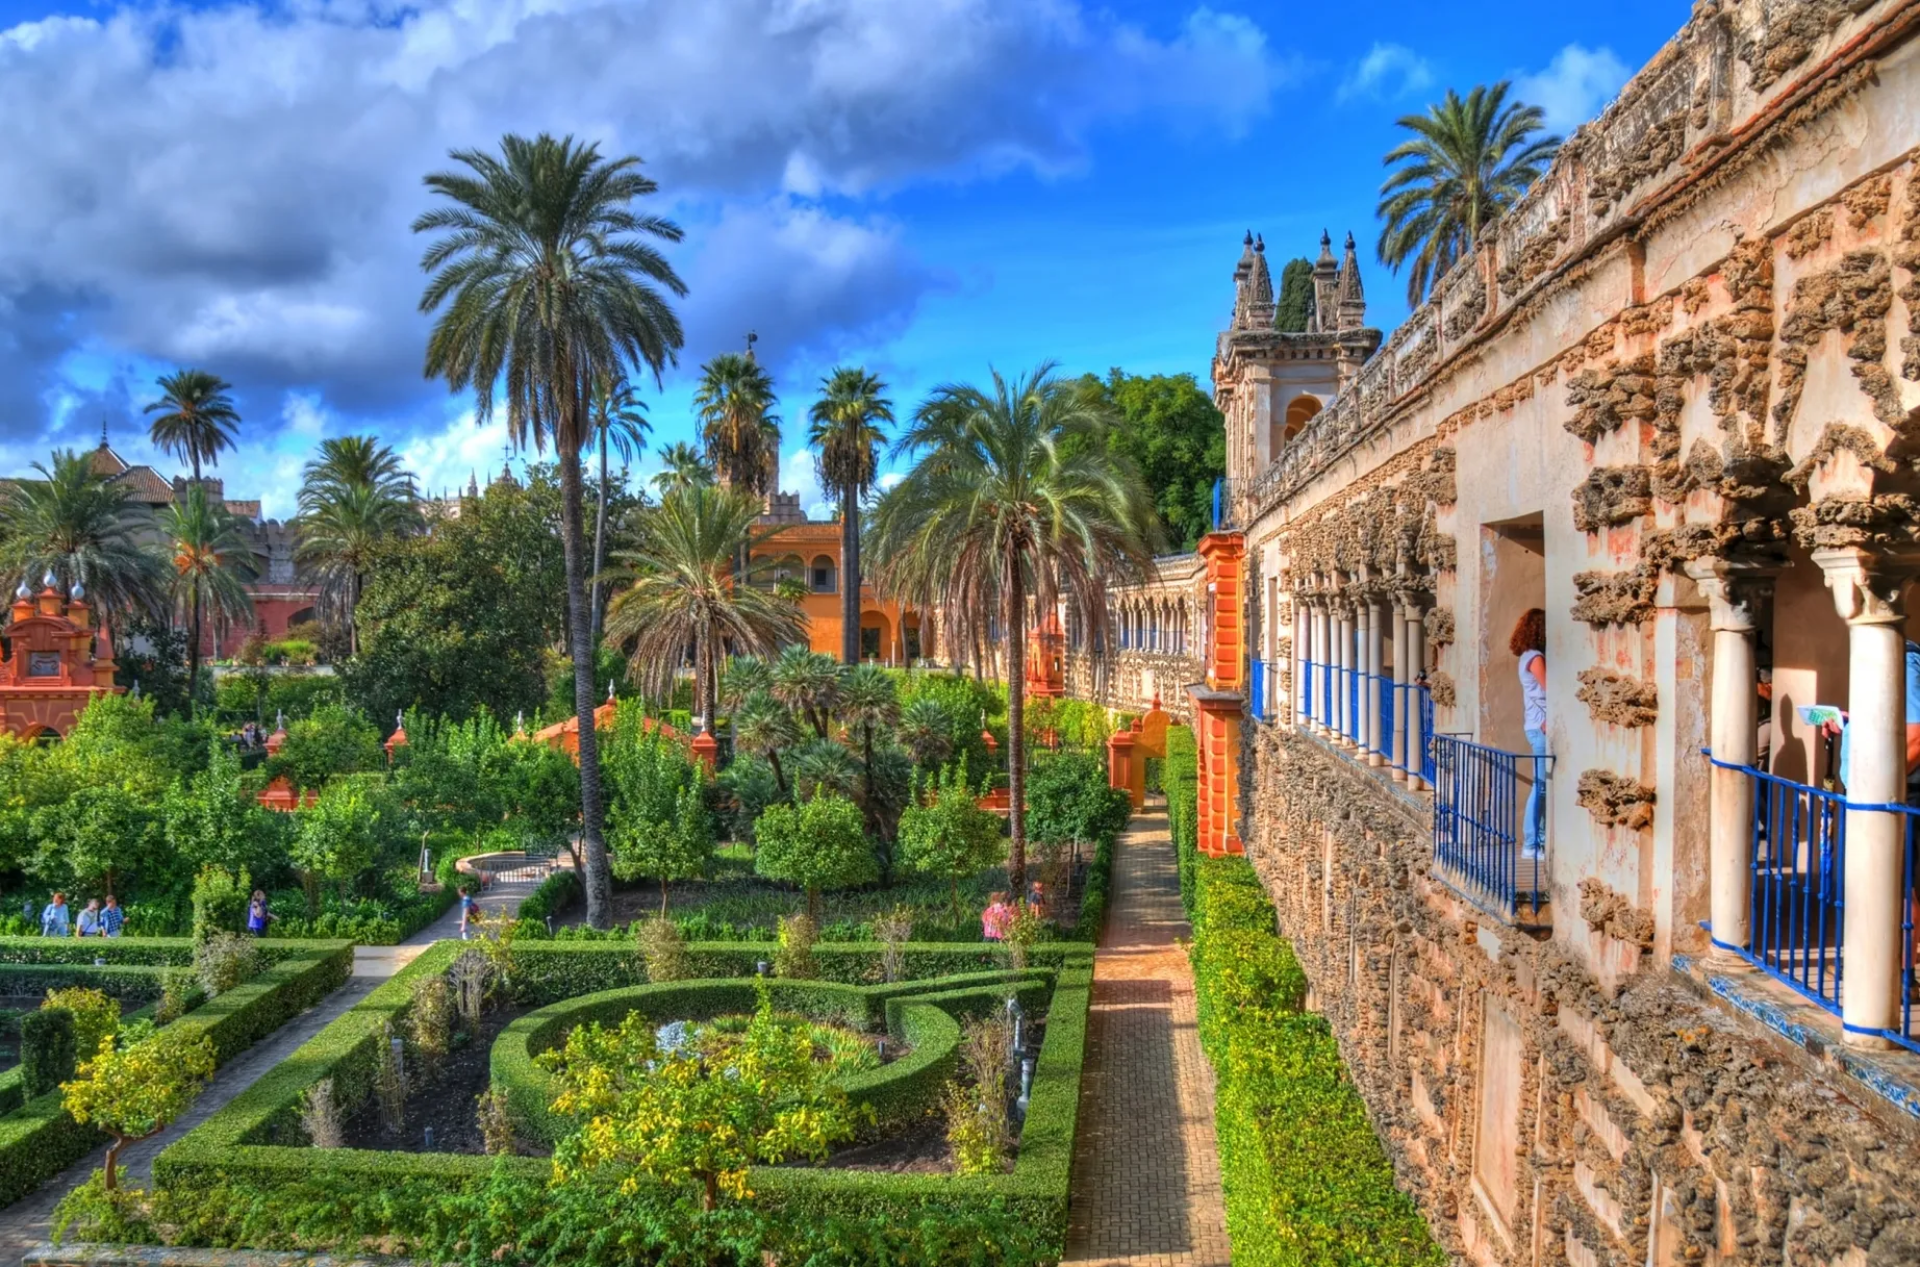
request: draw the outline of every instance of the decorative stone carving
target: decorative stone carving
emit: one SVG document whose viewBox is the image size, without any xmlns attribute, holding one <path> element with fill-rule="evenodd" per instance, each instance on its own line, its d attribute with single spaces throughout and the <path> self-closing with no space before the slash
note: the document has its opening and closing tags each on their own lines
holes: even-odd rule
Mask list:
<svg viewBox="0 0 1920 1267">
<path fill-rule="evenodd" d="M 1783 249 L 1789 258 L 1797 260 L 1803 258 L 1825 244 L 1831 239 L 1834 222 L 1833 211 L 1829 208 L 1824 208 L 1798 220 L 1783 237 Z"/>
<path fill-rule="evenodd" d="M 1487 310 L 1487 297 L 1484 285 L 1475 279 L 1458 293 L 1447 297 L 1451 301 L 1443 329 L 1448 341 L 1458 341 L 1477 326 Z"/>
<path fill-rule="evenodd" d="M 1520 242 L 1516 252 L 1498 269 L 1497 280 L 1501 291 L 1510 297 L 1518 295 L 1526 286 L 1548 268 L 1571 236 L 1572 216 L 1571 211 L 1564 211 L 1549 220 L 1541 232 Z"/>
<path fill-rule="evenodd" d="M 1651 421 L 1657 412 L 1654 354 L 1648 353 L 1623 362 L 1613 362 L 1576 373 L 1568 382 L 1567 399 L 1574 413 L 1564 426 L 1570 433 L 1590 444 L 1630 420 Z"/>
<path fill-rule="evenodd" d="M 1651 476 L 1645 467 L 1604 467 L 1594 469 L 1572 493 L 1574 526 L 1581 532 L 1594 533 L 1609 527 L 1629 523 L 1651 511 Z"/>
<path fill-rule="evenodd" d="M 1429 676 L 1429 693 L 1434 704 L 1439 707 L 1452 708 L 1457 702 L 1456 685 L 1452 676 L 1445 671 L 1436 669 Z"/>
<path fill-rule="evenodd" d="M 1749 82 L 1754 91 L 1764 91 L 1812 55 L 1814 48 L 1850 16 L 1868 7 L 1859 0 L 1803 0 L 1763 6 L 1764 22 L 1739 44 L 1736 56 L 1749 67 Z"/>
<path fill-rule="evenodd" d="M 1589 877 L 1579 882 L 1580 916 L 1592 929 L 1648 949 L 1652 946 L 1655 929 L 1653 918 L 1646 912 L 1636 909 L 1625 896 L 1609 888 L 1597 878 Z"/>
<path fill-rule="evenodd" d="M 1618 675 L 1601 668 L 1589 668 L 1578 673 L 1580 685 L 1575 697 L 1585 704 L 1596 721 L 1632 728 L 1651 726 L 1657 717 L 1657 689 L 1653 684 Z"/>
<path fill-rule="evenodd" d="M 1597 627 L 1612 624 L 1634 624 L 1651 618 L 1654 613 L 1653 599 L 1658 582 L 1658 568 L 1644 562 L 1623 573 L 1588 571 L 1575 574 L 1573 578 L 1577 596 L 1571 613 L 1574 619 Z"/>
<path fill-rule="evenodd" d="M 1653 820 L 1654 789 L 1634 779 L 1605 770 L 1594 769 L 1582 772 L 1577 783 L 1577 800 L 1600 824 L 1622 826 L 1635 830 L 1650 826 Z"/>
<path fill-rule="evenodd" d="M 1425 638 L 1428 644 L 1436 647 L 1454 644 L 1456 634 L 1454 613 L 1451 608 L 1436 606 L 1428 611 L 1424 616 Z"/>
<path fill-rule="evenodd" d="M 1893 264 L 1908 272 L 1908 280 L 1898 291 L 1908 310 L 1908 333 L 1902 340 L 1902 376 L 1911 381 L 1920 381 L 1920 174 L 1908 179 L 1905 194 L 1905 207 L 1898 242 L 1893 251 Z"/>
<path fill-rule="evenodd" d="M 1875 248 L 1850 251 L 1834 267 L 1796 281 L 1780 331 L 1778 357 L 1780 363 L 1779 394 L 1774 410 L 1774 443 L 1782 446 L 1797 409 L 1812 348 L 1827 331 L 1844 332 L 1854 376 L 1873 403 L 1875 417 L 1890 426 L 1899 426 L 1904 419 L 1897 392 L 1881 362 L 1886 352 L 1885 322 L 1893 297 L 1890 261 L 1885 253 Z"/>
</svg>

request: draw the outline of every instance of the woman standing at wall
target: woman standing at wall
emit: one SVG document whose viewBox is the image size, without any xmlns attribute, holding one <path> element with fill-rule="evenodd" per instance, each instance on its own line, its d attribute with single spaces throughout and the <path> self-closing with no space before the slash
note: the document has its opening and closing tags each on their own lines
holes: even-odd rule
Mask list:
<svg viewBox="0 0 1920 1267">
<path fill-rule="evenodd" d="M 1525 732 L 1533 758 L 1531 787 L 1524 813 L 1524 859 L 1538 859 L 1544 856 L 1546 794 L 1544 782 L 1544 759 L 1547 755 L 1546 715 L 1545 615 L 1543 609 L 1533 608 L 1525 612 L 1516 624 L 1510 639 L 1510 651 L 1518 657 L 1517 670 L 1523 698 Z"/>
</svg>

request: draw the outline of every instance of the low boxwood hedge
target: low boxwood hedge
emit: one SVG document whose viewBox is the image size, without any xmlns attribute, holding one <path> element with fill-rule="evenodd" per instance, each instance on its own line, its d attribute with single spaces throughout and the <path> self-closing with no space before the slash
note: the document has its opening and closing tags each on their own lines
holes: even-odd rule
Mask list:
<svg viewBox="0 0 1920 1267">
<path fill-rule="evenodd" d="M 1394 1174 L 1324 1018 L 1301 1010 L 1308 982 L 1289 946 L 1277 935 L 1273 908 L 1250 864 L 1244 858 L 1200 859 L 1195 862 L 1194 944 L 1191 949 L 1201 1041 L 1216 1074 L 1216 1132 L 1234 1263 L 1264 1267 L 1426 1267 L 1446 1261 L 1411 1198 L 1395 1185 Z"/>
<path fill-rule="evenodd" d="M 278 960 L 253 979 L 195 1009 L 172 1024 L 208 1035 L 213 1041 L 217 1063 L 223 1064 L 345 982 L 352 968 L 353 946 L 347 942 L 312 942 L 278 946 L 262 943 Z M 58 1090 L 20 1104 L 16 1069 L 0 1080 L 0 1106 L 11 1100 L 13 1108 L 0 1117 L 0 1205 L 12 1203 L 104 1142 L 99 1130 L 78 1124 L 64 1110 Z M 191 943 L 185 939 L 121 939 L 88 942 L 85 949 L 124 963 L 169 964 L 191 959 Z M 74 976 L 61 984 L 92 984 L 87 975 L 104 971 L 91 963 L 93 953 L 83 965 L 53 957 L 25 960 L 47 966 L 67 962 Z M 56 939 L 44 939 L 50 952 L 66 944 Z M 147 1014 L 145 1010 L 130 1014 L 129 1020 Z M 42 939 L 3 939 L 36 943 Z M 0 945 L 0 955 L 13 948 Z"/>
<path fill-rule="evenodd" d="M 96 989 L 123 1002 L 144 1002 L 159 997 L 163 989 L 164 975 L 169 969 L 164 965 L 116 964 L 96 965 L 89 961 L 85 963 L 21 964 L 0 963 L 0 995 L 41 997 L 49 990 L 76 986 Z"/>
<path fill-rule="evenodd" d="M 1169 828 L 1176 854 L 1182 899 L 1191 920 L 1195 908 L 1195 863 L 1197 856 L 1198 793 L 1197 788 L 1197 748 L 1191 728 L 1170 726 L 1166 733 L 1166 753 L 1162 775 Z"/>
<path fill-rule="evenodd" d="M 542 1159 L 304 1148 L 295 1110 L 306 1088 L 328 1076 L 346 1104 L 367 1096 L 382 1027 L 404 1014 L 415 978 L 444 970 L 460 946 L 436 945 L 158 1158 L 154 1176 L 167 1221 L 185 1243 L 312 1251 L 377 1242 L 390 1251 L 437 1259 L 486 1260 L 595 1267 L 634 1261 L 671 1204 L 665 1191 L 643 1182 L 635 1192 L 600 1202 L 592 1219 L 556 1223 L 551 1212 L 600 1198 L 546 1189 L 552 1167 Z M 748 1181 L 755 1198 L 736 1215 L 752 1225 L 731 1247 L 757 1264 L 761 1248 L 812 1267 L 870 1262 L 1035 1264 L 1056 1262 L 1064 1246 L 1067 1199 L 1092 970 L 1090 946 L 1057 944 L 1044 970 L 974 972 L 949 980 L 893 983 L 846 991 L 844 983 L 780 983 L 798 998 L 842 1004 L 853 995 L 915 1039 L 915 1052 L 886 1070 L 915 1076 L 896 1085 L 938 1089 L 946 1071 L 911 1067 L 921 1051 L 940 1051 L 953 1015 L 998 1005 L 1010 986 L 1037 1007 L 1044 997 L 1048 1019 L 1016 1166 L 1005 1175 L 971 1177 L 779 1167 L 754 1168 Z M 515 947 L 515 992 L 534 1001 L 553 1001 L 568 981 L 638 985 L 632 952 L 600 944 L 539 943 Z M 694 943 L 694 961 L 734 963 L 745 976 L 765 948 Z M 844 972 L 857 977 L 878 961 L 879 947 L 820 947 Z M 955 946 L 910 947 L 909 962 L 949 963 L 964 957 Z M 752 997 L 748 984 L 703 981 L 656 988 L 713 992 L 724 983 L 728 999 Z M 978 963 L 980 947 L 968 946 L 968 967 Z"/>
</svg>

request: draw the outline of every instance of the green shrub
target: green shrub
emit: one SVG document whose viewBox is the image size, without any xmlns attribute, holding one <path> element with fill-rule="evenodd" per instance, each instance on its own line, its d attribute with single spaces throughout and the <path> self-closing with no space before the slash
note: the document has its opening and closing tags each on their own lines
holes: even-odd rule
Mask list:
<svg viewBox="0 0 1920 1267">
<path fill-rule="evenodd" d="M 251 894 L 251 880 L 246 870 L 242 868 L 237 877 L 222 867 L 209 866 L 202 869 L 195 879 L 191 897 L 193 912 L 192 937 L 197 942 L 203 942 L 217 933 L 242 933 L 245 928 Z"/>
<path fill-rule="evenodd" d="M 1234 1261 L 1262 1267 L 1429 1267 L 1446 1261 L 1411 1198 L 1400 1189 L 1325 1019 L 1300 1010 L 1308 983 L 1290 948 L 1276 934 L 1273 909 L 1250 865 L 1242 858 L 1196 860 L 1195 866 L 1195 940 L 1192 949 L 1201 1042 L 1215 1070 L 1217 1139 Z"/>
<path fill-rule="evenodd" d="M 1198 806 L 1198 754 L 1191 728 L 1169 726 L 1166 735 L 1166 756 L 1162 776 L 1165 789 L 1168 821 L 1176 856 L 1183 904 L 1191 918 L 1194 912 L 1194 866 L 1197 856 Z"/>
<path fill-rule="evenodd" d="M 92 1059 L 98 1052 L 103 1039 L 111 1038 L 120 1028 L 121 1004 L 98 989 L 82 986 L 49 990 L 41 1010 L 65 1010 L 72 1015 L 73 1040 L 76 1063 Z"/>
<path fill-rule="evenodd" d="M 877 877 L 879 868 L 865 835 L 865 817 L 857 804 L 842 795 L 821 791 L 800 805 L 773 805 L 756 821 L 756 871 L 763 877 L 796 885 L 807 892 L 809 914 L 819 920 L 819 893 L 869 883 Z"/>
<path fill-rule="evenodd" d="M 73 1013 L 63 1008 L 45 1008 L 21 1017 L 21 1079 L 26 1096 L 30 1099 L 45 1095 L 73 1077 L 76 1065 L 76 1025 Z"/>
</svg>

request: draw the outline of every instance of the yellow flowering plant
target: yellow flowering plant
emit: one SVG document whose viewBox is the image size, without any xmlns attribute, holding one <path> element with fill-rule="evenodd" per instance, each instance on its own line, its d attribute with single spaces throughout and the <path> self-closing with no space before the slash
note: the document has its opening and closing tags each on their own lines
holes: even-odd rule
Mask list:
<svg viewBox="0 0 1920 1267">
<path fill-rule="evenodd" d="M 753 1196 L 746 1179 L 752 1163 L 823 1158 L 833 1144 L 851 1137 L 859 1116 L 815 1056 L 807 1029 L 781 1023 L 763 987 L 753 1020 L 740 1033 L 694 1028 L 679 1042 L 663 1046 L 650 1019 L 631 1013 L 613 1030 L 594 1023 L 574 1029 L 563 1048 L 538 1058 L 556 1077 L 559 1091 L 552 1108 L 583 1123 L 554 1152 L 555 1183 L 577 1182 L 607 1167 L 623 1167 L 622 1194 L 638 1193 L 642 1174 L 666 1185 L 698 1185 L 704 1210 L 715 1210 L 722 1195 L 741 1201 Z"/>
<path fill-rule="evenodd" d="M 102 1039 L 94 1057 L 81 1064 L 76 1079 L 62 1085 L 64 1107 L 78 1123 L 93 1125 L 111 1137 L 104 1168 L 104 1189 L 115 1191 L 118 1156 L 126 1144 L 154 1137 L 188 1110 L 215 1069 L 214 1047 L 208 1036 L 167 1028 L 119 1050 L 110 1035 Z"/>
</svg>

